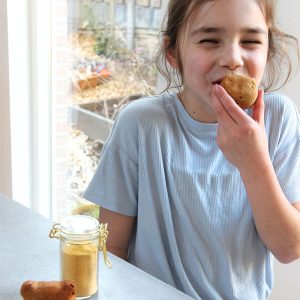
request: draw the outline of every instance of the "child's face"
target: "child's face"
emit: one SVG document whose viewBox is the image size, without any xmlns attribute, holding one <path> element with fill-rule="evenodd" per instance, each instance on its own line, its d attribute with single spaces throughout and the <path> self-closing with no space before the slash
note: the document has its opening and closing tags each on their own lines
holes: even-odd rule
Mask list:
<svg viewBox="0 0 300 300">
<path fill-rule="evenodd" d="M 183 91 L 181 94 L 183 101 L 199 108 L 205 114 L 202 121 L 210 121 L 214 120 L 214 114 L 210 104 L 211 91 L 214 84 L 219 83 L 226 73 L 232 73 L 246 75 L 255 78 L 258 86 L 262 79 L 266 64 L 268 52 L 268 29 L 262 11 L 255 0 L 218 0 L 211 1 L 203 5 L 187 25 L 186 29 L 181 37 L 180 48 L 183 71 Z"/>
</svg>

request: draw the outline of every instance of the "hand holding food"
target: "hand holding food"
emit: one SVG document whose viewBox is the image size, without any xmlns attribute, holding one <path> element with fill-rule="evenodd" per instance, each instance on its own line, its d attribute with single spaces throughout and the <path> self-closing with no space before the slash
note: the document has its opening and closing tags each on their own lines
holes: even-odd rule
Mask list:
<svg viewBox="0 0 300 300">
<path fill-rule="evenodd" d="M 255 79 L 245 76 L 240 75 L 228 74 L 222 80 L 220 84 L 235 101 L 242 109 L 244 109 L 252 107 L 256 100 L 258 93 L 258 88 L 257 90 Z"/>
<path fill-rule="evenodd" d="M 20 292 L 24 300 L 75 300 L 75 288 L 74 284 L 70 281 L 32 281 L 28 280 L 22 284 Z"/>
</svg>

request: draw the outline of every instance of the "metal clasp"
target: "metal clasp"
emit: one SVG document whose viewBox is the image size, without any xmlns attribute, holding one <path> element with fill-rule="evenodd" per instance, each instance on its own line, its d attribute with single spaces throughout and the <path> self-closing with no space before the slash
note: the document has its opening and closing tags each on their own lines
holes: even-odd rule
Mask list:
<svg viewBox="0 0 300 300">
<path fill-rule="evenodd" d="M 107 223 L 103 224 L 102 222 L 99 227 L 100 232 L 99 245 L 99 251 L 102 251 L 103 253 L 104 260 L 106 264 L 109 268 L 112 268 L 112 264 L 109 259 L 107 255 L 107 249 L 106 244 L 108 236 Z"/>
<path fill-rule="evenodd" d="M 99 240 L 98 249 L 103 252 L 103 255 L 105 263 L 109 268 L 112 268 L 112 264 L 108 257 L 107 252 L 107 248 L 106 244 L 108 236 L 108 232 L 107 227 L 108 227 L 107 223 L 103 224 L 102 222 L 99 226 Z M 61 238 L 60 233 L 60 223 L 54 223 L 51 230 L 50 229 L 49 237 L 51 238 L 55 238 L 59 239 Z"/>
<path fill-rule="evenodd" d="M 60 223 L 54 223 L 50 232 L 49 235 L 50 238 L 55 238 L 60 239 L 60 233 L 59 235 L 60 229 Z"/>
</svg>

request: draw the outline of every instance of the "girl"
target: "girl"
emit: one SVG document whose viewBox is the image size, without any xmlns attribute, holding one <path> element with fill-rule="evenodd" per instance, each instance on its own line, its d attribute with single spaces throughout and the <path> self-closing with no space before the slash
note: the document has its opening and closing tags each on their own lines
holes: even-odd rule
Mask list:
<svg viewBox="0 0 300 300">
<path fill-rule="evenodd" d="M 300 257 L 300 124 L 296 108 L 288 98 L 276 93 L 262 93 L 276 83 L 283 59 L 288 57 L 282 52 L 291 36 L 285 35 L 276 28 L 274 17 L 274 2 L 270 0 L 170 0 L 160 62 L 166 58 L 164 75 L 171 75 L 179 88 L 178 93 L 164 93 L 158 96 L 141 99 L 129 104 L 119 115 L 103 150 L 98 169 L 85 194 L 85 198 L 101 205 L 101 222 L 108 222 L 110 229 L 108 245 L 110 251 L 196 299 L 265 299 L 270 295 L 273 283 L 272 266 L 272 254 L 281 262 L 288 263 Z M 258 97 L 252 109 L 242 110 L 218 83 L 228 73 L 247 75 L 255 79 L 260 88 Z"/>
</svg>

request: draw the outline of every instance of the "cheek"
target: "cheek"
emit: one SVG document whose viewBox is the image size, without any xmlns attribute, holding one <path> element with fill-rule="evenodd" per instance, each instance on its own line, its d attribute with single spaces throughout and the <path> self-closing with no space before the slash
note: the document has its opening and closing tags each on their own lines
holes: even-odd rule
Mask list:
<svg viewBox="0 0 300 300">
<path fill-rule="evenodd" d="M 188 61 L 187 61 L 184 67 L 184 72 L 185 82 L 195 87 L 199 87 L 203 88 L 203 80 L 205 77 L 205 75 L 207 72 L 204 66 L 203 67 L 203 63 L 199 62 L 199 60 L 190 60 Z"/>
<path fill-rule="evenodd" d="M 186 57 L 188 58 L 185 61 L 184 68 L 188 73 L 199 74 L 199 75 L 205 73 L 209 71 L 210 67 L 210 60 L 206 57 L 202 55 L 192 54 Z"/>
<path fill-rule="evenodd" d="M 251 59 L 249 69 L 249 75 L 257 80 L 258 85 L 262 79 L 263 76 L 265 71 L 267 60 L 267 55 L 263 53 L 259 53 L 252 56 L 251 55 Z"/>
</svg>

